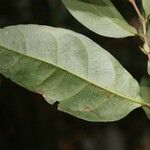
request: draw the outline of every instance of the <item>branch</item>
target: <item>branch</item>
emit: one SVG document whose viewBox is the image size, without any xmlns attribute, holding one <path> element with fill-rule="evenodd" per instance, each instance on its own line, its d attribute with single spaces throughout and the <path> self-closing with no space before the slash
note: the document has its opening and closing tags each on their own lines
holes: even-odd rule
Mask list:
<svg viewBox="0 0 150 150">
<path fill-rule="evenodd" d="M 143 17 L 137 6 L 135 2 L 135 0 L 129 0 L 130 4 L 131 3 L 137 14 L 141 25 L 143 30 L 143 33 L 142 38 L 144 42 L 144 45 L 142 49 L 141 47 L 142 53 L 143 51 L 145 55 L 146 54 L 149 58 L 150 53 L 150 49 L 148 44 L 147 29 L 147 19 Z"/>
<path fill-rule="evenodd" d="M 135 2 L 135 0 L 129 0 L 130 4 L 131 3 L 135 10 L 138 16 L 141 21 L 145 20 L 145 19 L 142 15 L 137 6 Z"/>
</svg>

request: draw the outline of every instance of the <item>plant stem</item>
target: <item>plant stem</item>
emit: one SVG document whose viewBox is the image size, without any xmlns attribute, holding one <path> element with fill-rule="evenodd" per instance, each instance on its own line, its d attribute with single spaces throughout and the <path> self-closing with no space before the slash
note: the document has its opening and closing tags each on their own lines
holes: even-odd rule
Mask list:
<svg viewBox="0 0 150 150">
<path fill-rule="evenodd" d="M 147 28 L 147 18 L 143 17 L 137 6 L 135 2 L 135 0 L 129 0 L 129 1 L 132 5 L 136 12 L 139 18 L 139 20 L 143 30 L 143 34 L 139 36 L 143 37 L 142 38 L 144 42 L 144 45 L 142 49 L 141 47 L 142 52 L 148 56 L 149 58 L 150 54 L 150 48 L 148 44 Z"/>
<path fill-rule="evenodd" d="M 139 19 L 144 20 L 145 20 L 141 13 L 140 12 L 135 2 L 135 0 L 129 0 L 130 4 L 131 3 L 135 10 L 139 18 Z"/>
</svg>

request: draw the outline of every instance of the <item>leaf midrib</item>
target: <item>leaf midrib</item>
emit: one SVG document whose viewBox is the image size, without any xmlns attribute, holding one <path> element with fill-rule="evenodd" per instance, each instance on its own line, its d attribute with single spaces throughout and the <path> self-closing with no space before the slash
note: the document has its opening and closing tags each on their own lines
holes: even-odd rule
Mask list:
<svg viewBox="0 0 150 150">
<path fill-rule="evenodd" d="M 132 98 L 130 98 L 124 95 L 116 93 L 115 91 L 111 90 L 101 86 L 101 87 L 97 85 L 91 81 L 88 80 L 84 78 L 69 71 L 64 68 L 61 67 L 56 65 L 57 64 L 53 64 L 49 62 L 42 60 L 38 58 L 33 57 L 19 52 L 17 51 L 15 51 L 11 49 L 9 49 L 5 47 L 0 45 L 0 48 L 6 49 L 8 51 L 13 51 L 11 52 L 15 53 L 19 55 L 22 55 L 26 57 L 28 57 L 32 59 L 34 59 L 38 61 L 40 61 L 49 65 L 51 65 L 64 71 L 70 73 L 68 74 L 72 74 L 72 75 L 77 77 L 78 78 L 79 78 L 84 81 L 87 82 L 92 85 L 96 87 L 97 88 L 99 88 L 108 92 L 112 94 L 114 94 L 118 96 L 119 97 L 123 98 L 125 100 L 126 98 L 126 100 L 140 105 L 143 106 L 150 108 L 150 104 L 149 103 L 145 103 L 142 99 L 136 99 L 136 100 Z"/>
</svg>

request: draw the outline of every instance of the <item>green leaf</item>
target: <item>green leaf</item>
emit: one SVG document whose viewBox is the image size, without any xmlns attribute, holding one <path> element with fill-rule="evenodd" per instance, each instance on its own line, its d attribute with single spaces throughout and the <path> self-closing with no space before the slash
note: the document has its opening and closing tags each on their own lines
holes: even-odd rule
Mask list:
<svg viewBox="0 0 150 150">
<path fill-rule="evenodd" d="M 144 77 L 141 82 L 141 88 L 140 86 L 141 91 L 141 95 L 145 102 L 149 104 L 150 102 L 150 76 L 148 77 Z M 148 118 L 150 119 L 150 108 L 143 106 L 143 110 L 144 109 L 146 113 Z"/>
<path fill-rule="evenodd" d="M 139 94 L 139 85 L 133 78 L 120 64 L 114 57 L 91 40 L 84 36 L 68 30 L 44 26 L 32 25 L 19 25 L 17 26 L 11 26 L 0 30 L 0 73 L 20 85 L 32 91 L 42 94 L 49 103 L 52 104 L 58 101 L 59 103 L 58 109 L 75 116 L 90 121 L 112 121 L 120 119 L 136 108 L 141 106 L 141 102 Z"/>
<path fill-rule="evenodd" d="M 137 31 L 131 26 L 127 23 L 114 6 L 111 2 L 110 0 L 62 0 L 66 7 L 69 11 L 78 21 L 91 30 L 98 34 L 105 36 L 118 38 L 130 36 L 133 36 L 137 34 Z"/>
<path fill-rule="evenodd" d="M 148 41 L 149 47 L 150 45 L 150 22 L 148 20 L 147 31 Z"/>
<path fill-rule="evenodd" d="M 149 76 L 150 74 L 150 61 L 148 61 L 148 67 L 147 68 Z"/>
<path fill-rule="evenodd" d="M 143 7 L 145 11 L 146 16 L 147 18 L 150 14 L 150 0 L 142 0 Z"/>
</svg>

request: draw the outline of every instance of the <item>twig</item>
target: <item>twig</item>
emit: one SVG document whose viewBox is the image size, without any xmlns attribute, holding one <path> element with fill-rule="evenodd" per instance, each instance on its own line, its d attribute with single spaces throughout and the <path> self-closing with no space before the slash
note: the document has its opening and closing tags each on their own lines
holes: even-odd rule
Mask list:
<svg viewBox="0 0 150 150">
<path fill-rule="evenodd" d="M 145 19 L 140 12 L 135 2 L 135 0 L 129 0 L 129 1 L 133 6 L 140 20 L 141 18 L 142 22 L 144 19 L 145 21 Z"/>
<path fill-rule="evenodd" d="M 150 54 L 150 49 L 148 44 L 147 29 L 147 18 L 144 18 L 138 8 L 135 2 L 135 0 L 129 0 L 130 4 L 131 3 L 135 10 L 139 18 L 139 20 L 143 30 L 143 35 L 141 35 L 144 42 L 144 45 L 142 49 L 141 47 L 142 53 L 143 51 L 145 55 L 146 54 L 148 57 Z"/>
</svg>

